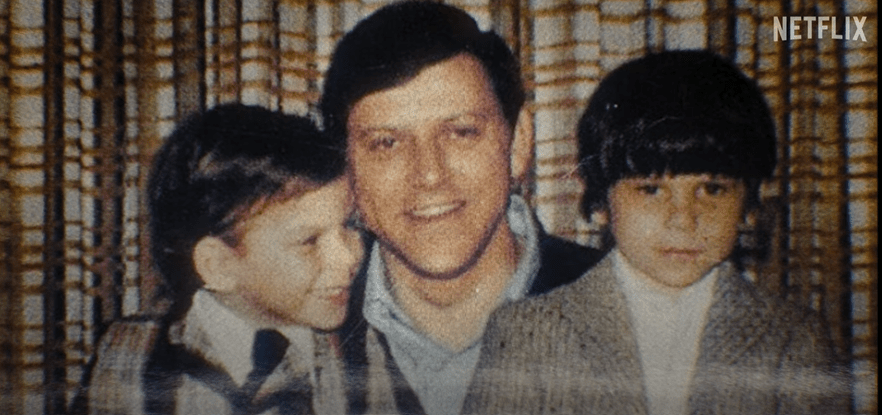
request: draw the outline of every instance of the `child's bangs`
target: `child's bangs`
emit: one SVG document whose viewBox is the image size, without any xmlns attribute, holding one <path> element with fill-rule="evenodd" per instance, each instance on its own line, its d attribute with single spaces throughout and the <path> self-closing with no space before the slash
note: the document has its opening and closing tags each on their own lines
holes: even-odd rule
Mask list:
<svg viewBox="0 0 882 415">
<path fill-rule="evenodd" d="M 647 127 L 638 138 L 621 140 L 623 156 L 622 177 L 673 174 L 712 174 L 744 179 L 752 176 L 749 165 L 749 149 L 744 149 L 740 142 L 738 127 L 729 125 L 712 125 L 706 120 L 693 118 L 673 120 L 668 119 Z"/>
</svg>

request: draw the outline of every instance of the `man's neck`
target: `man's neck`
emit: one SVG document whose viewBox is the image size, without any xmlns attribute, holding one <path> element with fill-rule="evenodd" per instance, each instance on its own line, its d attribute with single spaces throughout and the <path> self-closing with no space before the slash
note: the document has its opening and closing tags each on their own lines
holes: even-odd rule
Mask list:
<svg viewBox="0 0 882 415">
<path fill-rule="evenodd" d="M 416 328 L 438 343 L 454 351 L 462 351 L 475 342 L 482 334 L 490 314 L 499 304 L 503 293 L 517 268 L 518 260 L 523 250 L 505 220 L 497 229 L 484 252 L 474 265 L 455 278 L 440 280 L 426 278 L 414 272 L 392 254 L 382 253 L 395 301 L 412 321 Z"/>
</svg>

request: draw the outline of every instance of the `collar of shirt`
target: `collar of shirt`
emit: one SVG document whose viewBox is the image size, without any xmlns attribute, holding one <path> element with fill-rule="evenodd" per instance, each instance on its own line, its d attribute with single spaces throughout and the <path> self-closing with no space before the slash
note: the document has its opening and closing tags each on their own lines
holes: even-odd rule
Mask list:
<svg viewBox="0 0 882 415">
<path fill-rule="evenodd" d="M 180 342 L 201 355 L 208 361 L 215 364 L 228 373 L 235 383 L 240 386 L 244 383 L 252 368 L 253 363 L 251 358 L 254 339 L 257 330 L 264 328 L 249 320 L 243 318 L 228 307 L 219 302 L 210 292 L 200 288 L 194 295 L 192 305 L 182 322 L 178 336 Z M 293 325 L 281 327 L 270 327 L 277 330 L 287 338 L 291 344 L 286 354 L 296 353 L 299 358 L 311 359 L 314 351 L 313 334 L 311 328 Z"/>
<path fill-rule="evenodd" d="M 640 357 L 650 414 L 686 414 L 688 410 L 689 387 L 699 352 L 700 340 L 718 277 L 729 265 L 724 263 L 715 267 L 700 280 L 676 293 L 665 291 L 654 285 L 616 249 L 613 258 L 614 273 L 622 288 L 627 302 Z"/>
</svg>

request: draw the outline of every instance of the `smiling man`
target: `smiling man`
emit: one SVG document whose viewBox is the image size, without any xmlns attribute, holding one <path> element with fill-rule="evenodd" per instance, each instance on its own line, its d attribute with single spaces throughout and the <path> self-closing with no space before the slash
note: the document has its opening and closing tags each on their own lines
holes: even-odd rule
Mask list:
<svg viewBox="0 0 882 415">
<path fill-rule="evenodd" d="M 516 59 L 499 35 L 481 31 L 470 16 L 459 9 L 432 2 L 403 2 L 384 7 L 361 22 L 339 42 L 328 71 L 321 105 L 325 126 L 337 145 L 346 147 L 357 208 L 368 231 L 375 237 L 366 268 L 355 290 L 351 316 L 343 338 L 351 384 L 350 412 L 459 414 L 478 357 L 481 337 L 490 313 L 501 304 L 546 291 L 576 279 L 600 258 L 599 252 L 546 235 L 523 198 L 514 192 L 532 166 L 532 128 L 529 115 L 522 110 L 524 92 Z"/>
</svg>

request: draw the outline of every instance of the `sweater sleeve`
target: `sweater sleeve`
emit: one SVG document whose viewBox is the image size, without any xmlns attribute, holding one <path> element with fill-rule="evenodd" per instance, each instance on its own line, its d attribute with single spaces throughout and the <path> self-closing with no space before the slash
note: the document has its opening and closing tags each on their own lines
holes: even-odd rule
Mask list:
<svg viewBox="0 0 882 415">
<path fill-rule="evenodd" d="M 851 414 L 851 377 L 845 359 L 839 358 L 835 355 L 828 331 L 818 316 L 812 313 L 802 315 L 805 319 L 802 324 L 792 326 L 789 342 L 785 345 L 781 361 L 781 387 L 778 413 L 783 415 L 794 414 Z"/>
<path fill-rule="evenodd" d="M 147 364 L 161 327 L 160 323 L 154 321 L 114 322 L 100 340 L 92 363 L 91 374 L 81 389 L 77 412 L 93 414 L 143 414 L 145 398 L 143 382 Z"/>
</svg>

